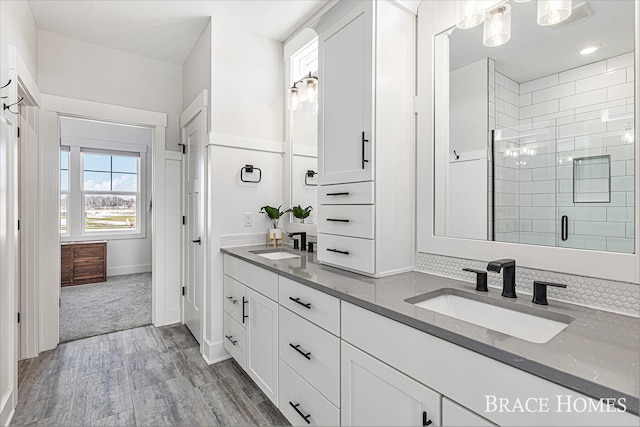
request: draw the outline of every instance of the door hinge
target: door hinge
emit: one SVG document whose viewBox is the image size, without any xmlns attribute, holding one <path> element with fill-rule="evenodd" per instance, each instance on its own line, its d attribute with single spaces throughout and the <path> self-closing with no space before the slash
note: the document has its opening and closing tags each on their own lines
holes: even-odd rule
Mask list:
<svg viewBox="0 0 640 427">
<path fill-rule="evenodd" d="M 20 138 L 20 127 L 17 127 L 17 137 Z"/>
<path fill-rule="evenodd" d="M 183 215 L 182 218 L 182 225 L 186 225 L 186 216 Z"/>
<path fill-rule="evenodd" d="M 185 293 L 185 288 L 183 285 L 182 290 L 182 294 L 184 297 Z"/>
<path fill-rule="evenodd" d="M 20 221 L 18 218 L 17 223 L 17 230 L 20 231 Z"/>
<path fill-rule="evenodd" d="M 17 323 L 19 324 L 21 319 L 20 318 L 20 312 L 18 312 L 17 315 Z"/>
<path fill-rule="evenodd" d="M 61 307 L 61 298 L 59 298 L 59 307 Z"/>
<path fill-rule="evenodd" d="M 416 114 L 418 113 L 418 107 L 419 103 L 418 100 L 418 96 L 416 95 L 417 96 L 413 96 L 413 113 Z"/>
</svg>

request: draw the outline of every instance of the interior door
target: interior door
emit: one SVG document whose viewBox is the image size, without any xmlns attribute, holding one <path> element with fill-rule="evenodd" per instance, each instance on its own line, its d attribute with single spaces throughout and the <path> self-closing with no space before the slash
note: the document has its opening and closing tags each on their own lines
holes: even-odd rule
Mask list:
<svg viewBox="0 0 640 427">
<path fill-rule="evenodd" d="M 200 112 L 187 125 L 183 130 L 184 140 L 184 160 L 185 210 L 186 224 L 184 248 L 185 260 L 184 321 L 195 338 L 201 343 L 202 331 L 202 317 L 203 311 L 202 306 L 204 298 L 204 221 L 202 197 L 203 190 L 204 152 L 203 136 L 207 132 L 201 128 Z"/>
</svg>

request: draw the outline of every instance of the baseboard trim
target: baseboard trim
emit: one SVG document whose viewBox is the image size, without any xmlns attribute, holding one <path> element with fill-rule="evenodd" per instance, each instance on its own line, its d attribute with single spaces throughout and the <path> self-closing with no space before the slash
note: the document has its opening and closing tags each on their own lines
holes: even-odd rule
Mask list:
<svg viewBox="0 0 640 427">
<path fill-rule="evenodd" d="M 209 365 L 223 361 L 228 359 L 232 356 L 225 350 L 222 341 L 214 344 L 205 339 L 203 345 L 203 350 L 202 354 L 203 358 L 206 362 Z"/>
<path fill-rule="evenodd" d="M 13 408 L 10 412 L 8 416 L 6 421 L 1 425 L 6 426 L 10 426 L 14 416 L 15 416 L 15 408 Z M 9 401 L 8 399 L 6 404 L 8 405 L 10 400 Z"/>
<path fill-rule="evenodd" d="M 144 273 L 148 272 L 152 272 L 152 264 L 142 264 L 140 265 L 136 265 L 117 267 L 107 268 L 107 276 L 116 276 L 130 274 Z"/>
</svg>

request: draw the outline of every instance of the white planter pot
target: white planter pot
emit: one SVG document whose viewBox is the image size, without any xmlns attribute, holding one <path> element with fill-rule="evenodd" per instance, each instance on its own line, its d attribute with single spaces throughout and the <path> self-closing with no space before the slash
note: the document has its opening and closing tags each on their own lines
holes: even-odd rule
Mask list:
<svg viewBox="0 0 640 427">
<path fill-rule="evenodd" d="M 282 237 L 283 230 L 279 228 L 272 228 L 268 230 L 269 236 L 269 238 L 274 239 L 281 239 Z"/>
</svg>

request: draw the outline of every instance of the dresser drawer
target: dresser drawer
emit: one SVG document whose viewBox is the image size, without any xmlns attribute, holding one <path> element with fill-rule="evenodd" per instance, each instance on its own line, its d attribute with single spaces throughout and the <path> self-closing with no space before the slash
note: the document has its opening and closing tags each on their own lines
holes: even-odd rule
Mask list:
<svg viewBox="0 0 640 427">
<path fill-rule="evenodd" d="M 280 359 L 279 364 L 279 408 L 282 414 L 295 426 L 336 426 L 340 425 L 340 411 L 329 401 L 290 368 L 290 367 Z"/>
<path fill-rule="evenodd" d="M 281 359 L 336 406 L 340 405 L 340 339 L 297 315 L 280 306 L 279 313 L 279 354 Z"/>
<path fill-rule="evenodd" d="M 224 273 L 234 279 L 273 300 L 277 302 L 278 294 L 278 278 L 277 274 L 231 256 L 225 254 L 224 259 Z"/>
<path fill-rule="evenodd" d="M 338 336 L 340 335 L 340 300 L 332 296 L 284 277 L 279 276 L 279 304 L 298 314 L 332 333 Z"/>
<path fill-rule="evenodd" d="M 224 311 L 233 319 L 244 327 L 243 315 L 245 310 L 247 309 L 246 304 L 246 295 L 245 293 L 246 287 L 236 280 L 224 274 Z"/>
<path fill-rule="evenodd" d="M 343 184 L 322 186 L 318 187 L 318 202 L 320 205 L 335 204 L 374 204 L 374 182 L 359 182 L 357 183 Z"/>
<path fill-rule="evenodd" d="M 317 230 L 321 233 L 336 234 L 338 235 L 374 239 L 374 205 L 326 205 L 319 207 L 318 212 Z"/>
<path fill-rule="evenodd" d="M 375 250 L 375 241 L 373 240 L 319 233 L 318 234 L 318 250 L 317 258 L 321 262 L 352 270 L 373 274 L 375 270 L 374 260 Z"/>
<path fill-rule="evenodd" d="M 234 320 L 225 312 L 223 321 L 224 341 L 224 347 L 244 370 L 246 367 L 247 347 L 246 344 L 246 331 L 243 326 Z"/>
</svg>

